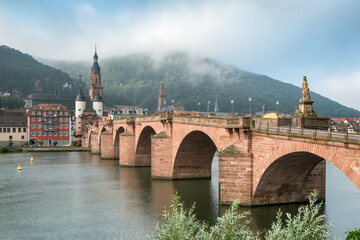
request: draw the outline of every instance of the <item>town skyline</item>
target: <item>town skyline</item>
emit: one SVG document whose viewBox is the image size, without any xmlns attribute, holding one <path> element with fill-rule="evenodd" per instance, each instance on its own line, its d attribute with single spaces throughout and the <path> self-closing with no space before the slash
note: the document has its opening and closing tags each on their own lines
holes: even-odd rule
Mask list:
<svg viewBox="0 0 360 240">
<path fill-rule="evenodd" d="M 355 53 L 359 51 L 359 27 L 356 23 L 360 20 L 356 12 L 360 4 L 353 0 L 326 2 L 297 1 L 290 3 L 276 1 L 271 4 L 261 1 L 254 2 L 250 1 L 186 1 L 179 3 L 175 1 L 138 1 L 134 3 L 107 1 L 99 3 L 95 1 L 19 1 L 0 1 L 0 31 L 3 44 L 29 54 L 35 57 L 74 61 L 75 60 L 87 61 L 92 57 L 95 41 L 101 58 L 145 52 L 156 54 L 162 54 L 174 51 L 185 51 L 195 54 L 212 58 L 230 65 L 259 74 L 264 74 L 275 79 L 301 86 L 303 76 L 307 75 L 311 90 L 347 106 L 360 110 L 358 93 L 360 89 L 360 57 Z"/>
</svg>

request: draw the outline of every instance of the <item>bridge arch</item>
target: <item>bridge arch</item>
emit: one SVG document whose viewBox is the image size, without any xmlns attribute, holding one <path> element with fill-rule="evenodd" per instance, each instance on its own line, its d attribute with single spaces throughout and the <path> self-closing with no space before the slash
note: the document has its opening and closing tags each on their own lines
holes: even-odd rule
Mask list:
<svg viewBox="0 0 360 240">
<path fill-rule="evenodd" d="M 114 153 L 115 159 L 118 159 L 119 157 L 120 141 L 119 143 L 120 134 L 124 132 L 125 132 L 125 131 L 124 127 L 120 126 L 116 131 L 114 142 L 113 144 L 114 148 Z"/>
<path fill-rule="evenodd" d="M 92 134 L 94 134 L 94 131 L 90 131 L 89 133 L 88 131 L 88 145 L 91 149 L 92 138 L 91 140 L 92 137 Z"/>
<path fill-rule="evenodd" d="M 194 178 L 211 178 L 211 164 L 216 151 L 217 151 L 217 147 L 212 139 L 205 133 L 201 131 L 196 130 L 187 134 L 182 140 L 176 152 L 174 163 L 173 174 L 173 179 Z"/>
<path fill-rule="evenodd" d="M 156 133 L 153 127 L 149 126 L 145 126 L 142 130 L 139 136 L 136 146 L 136 151 L 135 156 L 136 166 L 150 166 L 151 164 L 151 136 L 156 134 Z"/>
<path fill-rule="evenodd" d="M 254 170 L 253 204 L 290 202 L 306 200 L 309 193 L 316 189 L 319 191 L 319 198 L 325 198 L 325 181 L 326 161 L 330 162 L 339 169 L 360 189 L 360 171 L 356 166 L 356 162 L 353 164 L 344 164 L 344 160 L 354 156 L 351 153 L 352 149 L 342 147 L 337 148 L 336 146 L 325 144 L 320 144 L 308 142 L 289 141 L 286 143 L 281 143 L 271 151 L 268 151 L 267 156 L 258 158 L 260 163 Z"/>
<path fill-rule="evenodd" d="M 308 195 L 315 189 L 317 189 L 320 198 L 325 198 L 325 160 L 321 157 L 312 153 L 306 152 L 294 152 L 285 155 L 279 158 L 269 165 L 263 173 L 254 193 L 253 201 L 258 204 L 271 202 L 273 203 L 292 202 L 306 200 Z"/>
</svg>

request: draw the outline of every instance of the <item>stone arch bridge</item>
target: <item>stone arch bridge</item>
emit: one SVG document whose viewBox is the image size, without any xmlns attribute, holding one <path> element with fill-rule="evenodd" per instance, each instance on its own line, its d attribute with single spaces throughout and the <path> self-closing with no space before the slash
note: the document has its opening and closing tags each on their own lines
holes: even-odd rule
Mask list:
<svg viewBox="0 0 360 240">
<path fill-rule="evenodd" d="M 279 132 L 255 128 L 251 117 L 224 117 L 205 115 L 192 115 L 164 113 L 149 116 L 129 117 L 125 119 L 101 121 L 88 129 L 82 140 L 83 146 L 90 147 L 93 154 L 101 154 L 102 159 L 119 159 L 120 166 L 151 166 L 151 174 L 154 179 L 178 179 L 211 178 L 211 165 L 214 155 L 218 150 L 219 160 L 219 170 L 220 202 L 227 204 L 238 198 L 243 205 L 255 205 L 305 201 L 309 193 L 317 188 L 320 198 L 325 198 L 325 162 L 329 161 L 338 168 L 360 189 L 360 145 L 358 140 L 343 139 L 300 134 L 288 132 Z"/>
</svg>

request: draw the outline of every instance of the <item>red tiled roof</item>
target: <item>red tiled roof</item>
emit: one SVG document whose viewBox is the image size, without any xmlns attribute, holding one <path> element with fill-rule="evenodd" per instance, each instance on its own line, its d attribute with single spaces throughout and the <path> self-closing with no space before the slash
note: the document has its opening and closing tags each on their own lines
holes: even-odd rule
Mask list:
<svg viewBox="0 0 360 240">
<path fill-rule="evenodd" d="M 48 110 L 59 111 L 57 110 L 66 111 L 70 111 L 67 108 L 60 104 L 39 104 L 30 109 L 31 110 Z M 42 106 L 42 109 L 39 107 Z M 60 107 L 60 109 L 57 108 Z"/>
</svg>

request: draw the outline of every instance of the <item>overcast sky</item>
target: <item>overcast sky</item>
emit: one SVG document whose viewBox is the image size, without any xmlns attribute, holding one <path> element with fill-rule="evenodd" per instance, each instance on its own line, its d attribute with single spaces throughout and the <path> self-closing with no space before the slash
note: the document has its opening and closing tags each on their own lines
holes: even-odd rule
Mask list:
<svg viewBox="0 0 360 240">
<path fill-rule="evenodd" d="M 0 0 L 0 43 L 37 57 L 66 60 L 91 60 L 95 42 L 97 43 L 99 58 L 141 52 L 161 54 L 176 50 L 187 51 L 196 54 L 213 58 L 217 60 L 255 73 L 264 74 L 281 81 L 301 86 L 303 75 L 307 76 L 311 90 L 347 106 L 360 110 L 360 0 L 291 0 L 238 0 L 204 1 L 200 0 L 178 1 L 158 1 L 152 0 L 126 1 L 104 0 L 98 1 L 52 0 Z"/>
</svg>

